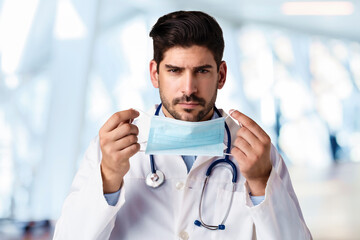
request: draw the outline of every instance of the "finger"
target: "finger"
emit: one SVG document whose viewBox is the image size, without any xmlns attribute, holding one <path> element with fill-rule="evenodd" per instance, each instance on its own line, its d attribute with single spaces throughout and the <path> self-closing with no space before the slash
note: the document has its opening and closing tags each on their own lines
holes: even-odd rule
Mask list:
<svg viewBox="0 0 360 240">
<path fill-rule="evenodd" d="M 237 147 L 233 147 L 231 151 L 231 153 L 235 158 L 239 164 L 239 167 L 244 164 L 244 161 L 246 161 L 246 157 L 247 158 L 245 154 L 242 150 Z"/>
<path fill-rule="evenodd" d="M 257 146 L 260 142 L 261 143 L 260 139 L 246 127 L 243 127 L 239 129 L 236 134 L 238 137 L 242 137 L 243 138 L 253 147 Z"/>
<path fill-rule="evenodd" d="M 132 145 L 137 143 L 138 139 L 137 136 L 132 134 L 120 139 L 115 142 L 114 141 L 113 147 L 115 151 L 120 151 Z"/>
<path fill-rule="evenodd" d="M 110 139 L 115 141 L 124 137 L 128 135 L 138 135 L 139 131 L 137 126 L 133 124 L 127 123 L 123 123 L 125 124 L 122 124 L 113 130 L 109 133 L 109 137 Z"/>
<path fill-rule="evenodd" d="M 120 151 L 120 152 L 123 157 L 128 159 L 138 152 L 140 149 L 140 144 L 136 143 L 134 144 L 133 144 L 127 147 Z"/>
<path fill-rule="evenodd" d="M 129 122 L 133 119 L 139 116 L 139 112 L 133 109 L 123 111 L 114 113 L 107 121 L 103 126 L 102 128 L 105 132 L 109 132 L 117 127 L 120 123 L 125 122 Z"/>
<path fill-rule="evenodd" d="M 238 121 L 239 123 L 240 124 L 244 126 L 248 129 L 258 138 L 262 141 L 264 141 L 268 139 L 268 136 L 262 128 L 254 121 L 250 118 L 244 114 L 236 110 L 235 111 L 231 110 L 229 111 L 232 111 L 231 116 L 232 117 Z"/>
<path fill-rule="evenodd" d="M 237 137 L 234 142 L 233 145 L 235 147 L 242 151 L 243 154 L 247 157 L 251 155 L 252 151 L 253 151 L 251 146 L 245 139 L 241 137 Z"/>
</svg>

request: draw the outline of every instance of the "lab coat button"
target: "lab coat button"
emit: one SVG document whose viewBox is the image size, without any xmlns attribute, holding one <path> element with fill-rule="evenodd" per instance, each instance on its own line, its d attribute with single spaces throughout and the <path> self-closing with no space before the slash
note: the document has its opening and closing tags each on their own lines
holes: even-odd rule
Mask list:
<svg viewBox="0 0 360 240">
<path fill-rule="evenodd" d="M 183 240 L 187 240 L 189 237 L 188 233 L 185 231 L 181 231 L 179 234 L 179 239 Z"/>
<path fill-rule="evenodd" d="M 184 188 L 184 183 L 182 182 L 177 182 L 176 185 L 176 189 L 181 190 Z"/>
</svg>

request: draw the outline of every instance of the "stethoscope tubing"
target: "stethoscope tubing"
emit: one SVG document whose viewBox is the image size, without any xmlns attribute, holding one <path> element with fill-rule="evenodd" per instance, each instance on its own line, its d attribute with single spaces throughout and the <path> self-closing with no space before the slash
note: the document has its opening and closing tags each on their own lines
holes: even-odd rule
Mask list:
<svg viewBox="0 0 360 240">
<path fill-rule="evenodd" d="M 224 224 L 229 214 L 233 199 L 233 195 L 235 190 L 237 179 L 237 169 L 234 163 L 229 159 L 231 143 L 231 136 L 229 128 L 225 121 L 225 127 L 227 135 L 227 148 L 225 158 L 217 160 L 211 163 L 206 172 L 206 177 L 203 184 L 200 200 L 199 207 L 199 220 L 195 220 L 194 224 L 198 226 L 202 226 L 210 230 L 224 230 L 225 226 Z M 230 201 L 224 217 L 222 221 L 219 225 L 211 225 L 207 224 L 203 221 L 201 211 L 202 213 L 202 203 L 204 196 L 205 189 L 213 169 L 221 163 L 228 163 L 231 167 L 232 173 L 232 177 L 233 189 Z M 164 175 L 161 171 L 156 169 L 155 164 L 154 157 L 151 153 L 150 157 L 150 161 L 151 173 L 147 176 L 146 180 L 146 184 L 154 188 L 159 187 L 163 183 L 165 179 Z M 160 103 L 155 112 L 155 116 L 158 116 L 162 105 Z M 218 109 L 214 105 L 214 109 L 218 115 L 218 116 L 222 116 Z"/>
</svg>

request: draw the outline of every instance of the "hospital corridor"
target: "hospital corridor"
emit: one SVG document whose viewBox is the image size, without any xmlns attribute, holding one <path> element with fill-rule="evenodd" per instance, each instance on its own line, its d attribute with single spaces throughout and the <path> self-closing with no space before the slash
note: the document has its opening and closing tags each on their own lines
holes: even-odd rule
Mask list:
<svg viewBox="0 0 360 240">
<path fill-rule="evenodd" d="M 239 232 L 241 239 L 309 239 L 320 240 L 360 240 L 360 84 L 360 2 L 355 0 L 338 1 L 234 0 L 159 0 L 155 1 L 77 0 L 0 0 L 0 240 L 39 240 L 84 238 L 89 239 L 135 239 L 143 235 L 151 239 L 207 239 L 232 239 Z M 89 228 L 88 235 L 79 233 L 85 225 Z M 150 217 L 157 218 L 153 213 L 163 216 L 157 223 Z"/>
</svg>

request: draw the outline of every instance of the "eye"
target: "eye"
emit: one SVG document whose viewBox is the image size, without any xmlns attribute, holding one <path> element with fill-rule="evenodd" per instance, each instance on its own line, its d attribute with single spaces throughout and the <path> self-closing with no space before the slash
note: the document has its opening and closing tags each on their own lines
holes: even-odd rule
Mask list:
<svg viewBox="0 0 360 240">
<path fill-rule="evenodd" d="M 172 73 L 176 73 L 180 71 L 179 70 L 178 68 L 170 68 L 172 69 L 168 69 L 168 72 Z"/>
<path fill-rule="evenodd" d="M 210 72 L 206 69 L 199 69 L 198 68 L 197 73 L 207 73 Z"/>
</svg>

